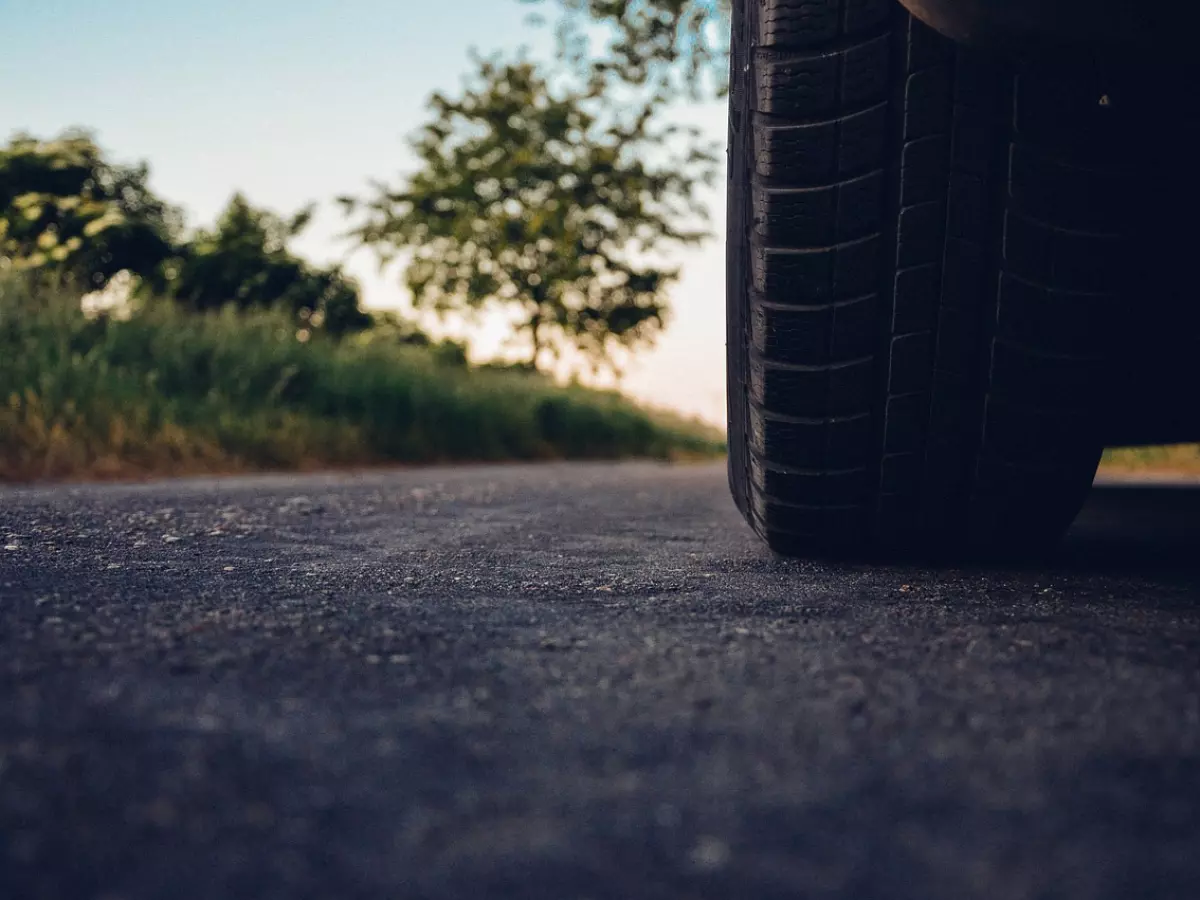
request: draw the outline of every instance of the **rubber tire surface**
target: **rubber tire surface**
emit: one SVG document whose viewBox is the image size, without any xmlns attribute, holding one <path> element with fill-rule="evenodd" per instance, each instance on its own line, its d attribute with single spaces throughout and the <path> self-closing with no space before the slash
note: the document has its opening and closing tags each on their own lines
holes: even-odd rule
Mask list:
<svg viewBox="0 0 1200 900">
<path fill-rule="evenodd" d="M 1075 63 L 1058 69 L 975 56 L 935 34 L 891 0 L 735 0 L 730 107 L 728 333 L 729 475 L 736 504 L 756 531 L 779 552 L 1023 550 L 1051 544 L 1067 529 L 1089 490 L 1102 450 L 1100 423 L 1121 303 L 1130 277 L 1123 254 L 1136 179 L 1128 159 L 1130 119 L 1113 72 Z"/>
</svg>

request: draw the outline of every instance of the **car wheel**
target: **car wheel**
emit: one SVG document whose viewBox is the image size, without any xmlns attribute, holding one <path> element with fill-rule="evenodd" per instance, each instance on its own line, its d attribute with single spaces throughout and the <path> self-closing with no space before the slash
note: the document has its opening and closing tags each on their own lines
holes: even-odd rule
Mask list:
<svg viewBox="0 0 1200 900">
<path fill-rule="evenodd" d="M 731 74 L 728 245 L 728 359 L 729 479 L 738 508 L 772 548 L 783 553 L 1027 549 L 1056 541 L 1076 515 L 1093 479 L 1103 446 L 1099 415 L 1125 281 L 1122 247 L 1132 180 L 1124 163 L 1128 125 L 1105 73 L 1098 67 L 1020 65 L 956 47 L 888 0 L 734 0 Z"/>
</svg>

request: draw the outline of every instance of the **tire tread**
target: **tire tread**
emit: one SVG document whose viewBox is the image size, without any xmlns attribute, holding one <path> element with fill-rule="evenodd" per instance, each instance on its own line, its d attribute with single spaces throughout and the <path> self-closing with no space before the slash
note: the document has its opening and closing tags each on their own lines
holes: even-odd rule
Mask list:
<svg viewBox="0 0 1200 900">
<path fill-rule="evenodd" d="M 888 0 L 736 0 L 731 102 L 729 333 L 730 479 L 739 508 L 774 548 L 788 552 L 1012 539 L 1031 500 L 1020 479 L 1036 484 L 1051 533 L 1069 524 L 1098 461 L 1093 384 L 1109 353 L 1110 325 L 1119 309 L 1121 214 L 1126 208 L 1127 174 L 1110 159 L 1082 161 L 1058 140 L 1064 130 L 1040 98 L 1061 86 L 957 49 Z"/>
</svg>

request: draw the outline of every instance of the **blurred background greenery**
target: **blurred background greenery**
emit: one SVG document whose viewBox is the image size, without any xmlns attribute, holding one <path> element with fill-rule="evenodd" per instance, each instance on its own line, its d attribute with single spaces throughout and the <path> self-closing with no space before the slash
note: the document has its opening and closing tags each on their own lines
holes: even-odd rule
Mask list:
<svg viewBox="0 0 1200 900">
<path fill-rule="evenodd" d="M 651 345 L 669 322 L 669 292 L 680 272 L 668 262 L 673 247 L 698 244 L 709 235 L 699 189 L 715 183 L 720 150 L 698 130 L 671 119 L 679 100 L 722 91 L 721 3 L 657 0 L 648 4 L 532 0 L 529 29 L 552 29 L 557 52 L 536 61 L 523 51 L 471 55 L 461 89 L 434 93 L 409 147 L 415 164 L 395 182 L 374 181 L 357 194 L 323 199 L 345 216 L 344 239 L 400 273 L 414 311 L 441 318 L 504 308 L 518 354 L 470 365 L 465 343 L 431 336 L 414 315 L 365 308 L 360 285 L 339 265 L 318 265 L 294 251 L 319 204 L 283 213 L 258 207 L 236 192 L 211 226 L 192 226 L 179 206 L 152 190 L 150 164 L 110 158 L 91 131 L 75 126 L 50 135 L 13 134 L 0 155 L 0 478 L 84 477 L 404 462 L 639 456 L 667 458 L 719 454 L 724 445 L 718 430 L 578 383 L 599 372 L 617 376 L 632 354 Z"/>
</svg>

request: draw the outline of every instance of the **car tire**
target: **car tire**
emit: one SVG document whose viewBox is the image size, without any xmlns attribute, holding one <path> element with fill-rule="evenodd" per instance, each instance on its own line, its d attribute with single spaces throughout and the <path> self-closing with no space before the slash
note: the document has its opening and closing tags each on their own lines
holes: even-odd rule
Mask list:
<svg viewBox="0 0 1200 900">
<path fill-rule="evenodd" d="M 1100 66 L 1020 64 L 959 48 L 913 18 L 893 0 L 734 0 L 731 78 L 727 286 L 729 477 L 736 504 L 755 530 L 779 553 L 1024 551 L 1053 544 L 1074 519 L 1092 483 L 1103 447 L 1100 415 L 1127 276 L 1122 250 L 1134 178 L 1126 162 L 1129 125 Z"/>
</svg>

